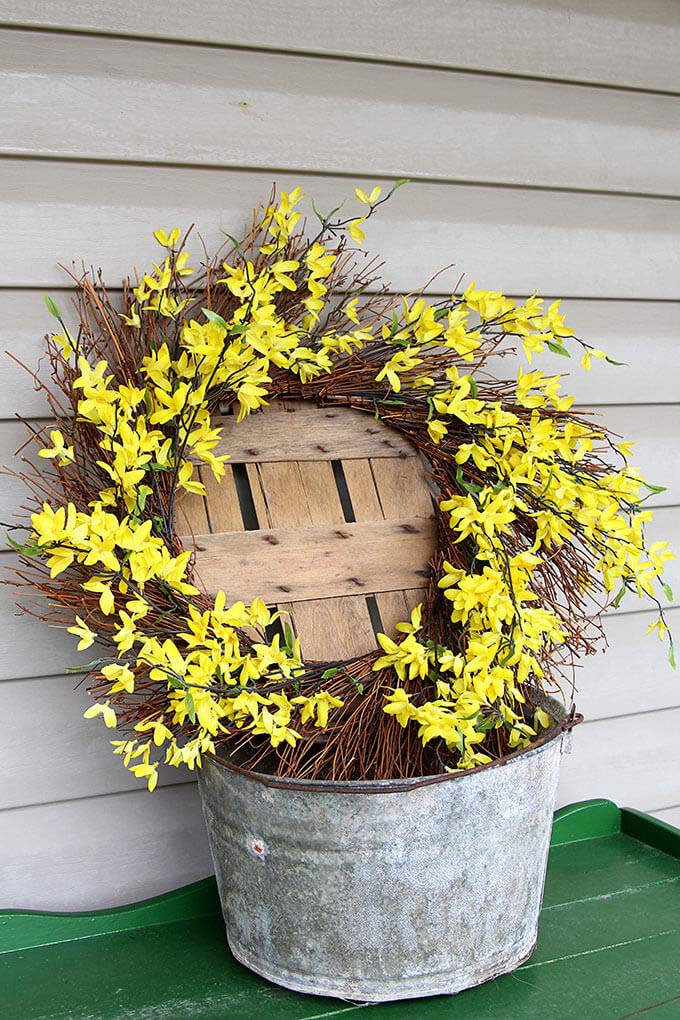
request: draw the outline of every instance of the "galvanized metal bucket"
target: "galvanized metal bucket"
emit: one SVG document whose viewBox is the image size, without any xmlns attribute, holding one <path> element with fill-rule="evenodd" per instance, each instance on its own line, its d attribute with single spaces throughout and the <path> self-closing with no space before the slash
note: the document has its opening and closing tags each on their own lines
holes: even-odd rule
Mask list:
<svg viewBox="0 0 680 1020">
<path fill-rule="evenodd" d="M 536 940 L 560 759 L 570 723 L 563 706 L 552 698 L 540 698 L 556 725 L 538 746 L 493 765 L 452 776 L 396 781 L 338 783 L 297 781 L 244 773 L 217 759 L 208 759 L 200 771 L 199 782 L 230 948 L 240 962 L 271 981 L 298 991 L 364 1001 L 381 1001 L 458 992 L 516 968 L 532 953 Z"/>
</svg>

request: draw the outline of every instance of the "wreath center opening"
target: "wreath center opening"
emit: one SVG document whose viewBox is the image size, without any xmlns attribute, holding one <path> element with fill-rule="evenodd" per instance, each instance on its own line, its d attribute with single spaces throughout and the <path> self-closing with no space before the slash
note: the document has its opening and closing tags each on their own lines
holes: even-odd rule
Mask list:
<svg viewBox="0 0 680 1020">
<path fill-rule="evenodd" d="M 376 649 L 376 632 L 394 635 L 396 626 L 422 601 L 437 540 L 432 497 L 425 466 L 414 445 L 393 429 L 366 413 L 344 407 L 317 407 L 313 402 L 275 399 L 268 408 L 238 423 L 232 415 L 223 417 L 222 451 L 230 454 L 225 476 L 217 483 L 208 469 L 199 472 L 206 489 L 205 497 L 187 493 L 178 505 L 176 529 L 185 547 L 195 550 L 195 580 L 210 594 L 224 589 L 229 602 L 259 598 L 283 611 L 300 640 L 303 659 L 327 661 L 363 655 Z"/>
</svg>

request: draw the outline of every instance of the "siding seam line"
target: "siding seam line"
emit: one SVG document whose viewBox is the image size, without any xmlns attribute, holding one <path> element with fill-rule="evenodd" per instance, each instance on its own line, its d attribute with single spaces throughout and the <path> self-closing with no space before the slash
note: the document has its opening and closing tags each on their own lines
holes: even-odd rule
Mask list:
<svg viewBox="0 0 680 1020">
<path fill-rule="evenodd" d="M 680 91 L 616 83 L 533 75 L 526 73 L 442 65 L 430 62 L 404 59 L 308 49 L 280 48 L 264 45 L 257 46 L 240 43 L 226 43 L 166 36 L 152 36 L 113 32 L 104 30 L 37 24 L 22 24 L 0 20 L 0 29 L 25 34 L 38 34 L 63 35 L 79 38 L 108 39 L 157 45 L 198 48 L 290 57 L 305 57 L 311 60 L 366 64 L 465 75 L 553 84 L 612 92 L 624 92 L 674 98 L 680 98 Z"/>
<path fill-rule="evenodd" d="M 303 178 L 335 179 L 339 181 L 369 178 L 373 181 L 394 182 L 397 178 L 397 172 L 327 170 L 280 166 L 252 166 L 237 164 L 194 163 L 178 161 L 119 159 L 115 158 L 4 151 L 0 153 L 0 161 L 5 162 L 59 164 L 94 166 L 148 168 L 205 172 L 237 173 L 267 176 L 274 174 L 296 175 Z M 633 191 L 573 187 L 544 184 L 522 184 L 471 179 L 441 178 L 414 175 L 407 179 L 412 183 L 443 187 L 478 188 L 519 192 L 561 194 L 676 203 L 680 201 L 680 195 Z"/>
</svg>

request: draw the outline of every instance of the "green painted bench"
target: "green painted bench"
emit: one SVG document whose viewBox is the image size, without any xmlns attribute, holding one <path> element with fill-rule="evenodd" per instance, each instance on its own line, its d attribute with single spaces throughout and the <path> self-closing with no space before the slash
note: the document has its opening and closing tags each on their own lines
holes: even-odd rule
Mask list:
<svg viewBox="0 0 680 1020">
<path fill-rule="evenodd" d="M 267 983 L 235 962 L 228 952 L 214 879 L 210 878 L 139 904 L 87 914 L 46 914 L 13 910 L 0 914 L 0 1016 L 5 1020 L 264 1020 L 319 1020 L 323 1017 L 345 1017 L 367 1008 L 375 1020 L 426 1017 L 430 1020 L 569 1020 L 609 1020 L 639 1017 L 643 1020 L 680 1019 L 680 831 L 641 813 L 599 799 L 561 809 L 555 818 L 538 945 L 533 957 L 516 972 L 455 996 L 369 1006 L 296 994 Z"/>
</svg>

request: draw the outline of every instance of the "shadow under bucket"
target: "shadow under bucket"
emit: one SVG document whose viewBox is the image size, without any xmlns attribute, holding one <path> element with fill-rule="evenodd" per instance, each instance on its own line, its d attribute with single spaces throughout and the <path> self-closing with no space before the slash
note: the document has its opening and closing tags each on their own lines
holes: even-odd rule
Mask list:
<svg viewBox="0 0 680 1020">
<path fill-rule="evenodd" d="M 538 700 L 556 723 L 539 745 L 491 766 L 450 776 L 408 780 L 334 783 L 284 780 L 240 772 L 219 759 L 207 758 L 198 776 L 230 949 L 240 962 L 273 982 L 301 992 L 367 1001 L 382 1001 L 454 993 L 515 969 L 531 955 L 536 942 L 560 760 L 570 723 L 562 703 L 542 695 Z"/>
</svg>

